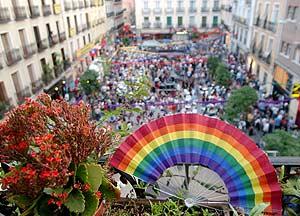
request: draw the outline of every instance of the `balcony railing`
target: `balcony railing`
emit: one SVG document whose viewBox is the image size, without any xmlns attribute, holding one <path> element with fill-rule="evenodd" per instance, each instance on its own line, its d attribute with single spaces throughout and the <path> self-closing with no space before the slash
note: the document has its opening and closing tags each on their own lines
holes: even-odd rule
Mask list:
<svg viewBox="0 0 300 216">
<path fill-rule="evenodd" d="M 60 32 L 59 35 L 59 41 L 62 42 L 66 40 L 66 33 L 64 32 Z"/>
<path fill-rule="evenodd" d="M 113 11 L 106 14 L 107 18 L 114 16 L 114 12 Z"/>
<path fill-rule="evenodd" d="M 194 7 L 190 7 L 189 10 L 190 13 L 196 13 L 197 11 L 198 10 Z"/>
<path fill-rule="evenodd" d="M 273 32 L 276 33 L 276 23 L 268 21 L 267 23 L 267 27 L 266 27 L 268 30 Z"/>
<path fill-rule="evenodd" d="M 72 9 L 72 5 L 71 2 L 67 1 L 65 1 L 64 4 L 65 11 L 70 11 Z"/>
<path fill-rule="evenodd" d="M 25 45 L 21 48 L 23 48 L 23 57 L 26 59 L 30 57 L 36 53 L 37 52 L 37 48 L 35 43 L 32 43 L 30 44 Z"/>
<path fill-rule="evenodd" d="M 25 98 L 27 98 L 31 96 L 31 94 L 29 86 L 26 86 L 25 88 L 18 92 L 16 92 L 16 96 L 18 100 L 18 104 L 21 104 L 25 102 Z"/>
<path fill-rule="evenodd" d="M 46 38 L 37 42 L 38 50 L 38 52 L 41 52 L 48 48 L 48 41 Z"/>
<path fill-rule="evenodd" d="M 58 44 L 59 40 L 59 38 L 58 34 L 56 34 L 52 36 L 52 42 L 54 45 Z"/>
<path fill-rule="evenodd" d="M 162 9 L 160 8 L 155 8 L 154 7 L 153 12 L 155 15 L 160 15 L 162 13 Z"/>
<path fill-rule="evenodd" d="M 40 16 L 40 10 L 39 6 L 31 6 L 30 10 L 31 14 L 30 16 L 31 18 L 35 18 Z"/>
<path fill-rule="evenodd" d="M 201 28 L 207 28 L 207 23 L 202 23 L 201 26 Z"/>
<path fill-rule="evenodd" d="M 168 14 L 172 14 L 173 12 L 173 8 L 165 8 L 165 13 Z"/>
<path fill-rule="evenodd" d="M 177 13 L 184 13 L 184 11 L 185 11 L 183 7 L 179 7 L 176 9 Z"/>
<path fill-rule="evenodd" d="M 258 27 L 262 26 L 261 25 L 262 19 L 261 21 L 260 16 L 258 16 L 255 20 L 255 21 L 254 25 Z"/>
<path fill-rule="evenodd" d="M 146 29 L 150 28 L 151 24 L 150 22 L 143 22 L 142 25 L 144 29 Z"/>
<path fill-rule="evenodd" d="M 6 23 L 10 21 L 11 20 L 9 10 L 9 8 L 7 7 L 3 8 L 5 7 L 0 7 L 0 23 Z"/>
<path fill-rule="evenodd" d="M 33 94 L 35 94 L 39 92 L 41 89 L 42 91 L 43 86 L 43 82 L 42 79 L 39 79 L 31 83 L 31 89 Z"/>
<path fill-rule="evenodd" d="M 266 64 L 270 64 L 271 62 L 271 60 L 272 52 L 268 52 L 264 53 L 261 57 L 260 55 L 260 59 L 266 63 Z"/>
<path fill-rule="evenodd" d="M 83 1 L 79 1 L 79 8 L 82 9 L 86 6 L 85 5 Z"/>
<path fill-rule="evenodd" d="M 212 8 L 213 13 L 214 12 L 218 12 L 221 11 L 221 8 L 218 6 L 216 6 Z"/>
<path fill-rule="evenodd" d="M 27 18 L 26 10 L 25 6 L 16 6 L 12 9 L 14 10 L 16 20 L 23 20 Z"/>
<path fill-rule="evenodd" d="M 9 67 L 10 66 L 16 63 L 21 60 L 21 58 L 20 49 L 18 48 L 14 49 L 6 51 L 5 50 L 6 62 Z"/>
<path fill-rule="evenodd" d="M 151 11 L 150 10 L 149 8 L 143 8 L 142 10 L 142 14 L 145 15 L 149 15 Z"/>
<path fill-rule="evenodd" d="M 43 15 L 46 16 L 52 15 L 51 14 L 51 6 L 49 5 L 43 5 L 42 7 Z"/>
<path fill-rule="evenodd" d="M 246 18 L 235 15 L 233 15 L 233 20 L 235 20 L 235 21 L 240 23 L 246 25 L 248 24 L 248 20 Z"/>
<path fill-rule="evenodd" d="M 161 22 L 154 22 L 154 26 L 153 24 L 154 28 L 161 28 L 162 24 Z"/>
<path fill-rule="evenodd" d="M 205 7 L 202 7 L 201 10 L 201 12 L 209 12 L 209 8 Z"/>
</svg>

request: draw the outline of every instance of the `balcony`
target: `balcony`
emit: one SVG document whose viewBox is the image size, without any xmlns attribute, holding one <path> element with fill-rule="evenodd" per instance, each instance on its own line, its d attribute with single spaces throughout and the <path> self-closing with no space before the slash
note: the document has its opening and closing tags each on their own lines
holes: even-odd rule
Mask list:
<svg viewBox="0 0 300 216">
<path fill-rule="evenodd" d="M 18 100 L 18 104 L 21 104 L 25 102 L 25 98 L 27 98 L 31 96 L 31 94 L 29 86 L 26 86 L 26 87 L 21 90 L 22 91 L 16 92 L 16 96 Z"/>
<path fill-rule="evenodd" d="M 13 7 L 13 8 L 15 15 L 15 20 L 17 20 L 17 21 L 26 19 L 27 17 L 25 6 L 17 6 Z"/>
<path fill-rule="evenodd" d="M 154 8 L 153 11 L 154 14 L 157 15 L 161 15 L 162 11 L 162 9 L 160 8 Z"/>
<path fill-rule="evenodd" d="M 271 32 L 276 33 L 276 23 L 268 21 L 267 24 L 266 28 L 270 31 L 273 31 Z"/>
<path fill-rule="evenodd" d="M 161 28 L 162 24 L 161 22 L 154 22 L 154 23 L 153 27 L 156 28 Z"/>
<path fill-rule="evenodd" d="M 85 6 L 84 2 L 83 1 L 79 1 L 79 9 L 83 9 Z"/>
<path fill-rule="evenodd" d="M 31 6 L 30 10 L 31 14 L 30 16 L 31 18 L 35 18 L 40 16 L 40 10 L 39 6 Z"/>
<path fill-rule="evenodd" d="M 59 32 L 59 41 L 62 42 L 66 40 L 66 33 L 65 32 L 61 32 L 60 34 Z"/>
<path fill-rule="evenodd" d="M 179 7 L 176 9 L 177 13 L 184 13 L 184 11 L 185 11 L 183 7 Z"/>
<path fill-rule="evenodd" d="M 150 11 L 151 12 L 149 8 L 143 8 L 142 10 L 142 14 L 145 15 L 150 15 Z"/>
<path fill-rule="evenodd" d="M 51 6 L 49 5 L 42 5 L 43 16 L 47 16 L 51 15 Z"/>
<path fill-rule="evenodd" d="M 84 0 L 84 4 L 85 8 L 87 8 L 91 6 L 90 1 L 86 0 Z"/>
<path fill-rule="evenodd" d="M 71 2 L 65 1 L 64 4 L 65 11 L 70 11 L 72 9 L 72 5 Z"/>
<path fill-rule="evenodd" d="M 222 9 L 218 6 L 214 6 L 212 9 L 213 12 L 220 12 L 221 10 Z"/>
<path fill-rule="evenodd" d="M 48 48 L 48 41 L 45 37 L 45 39 L 43 39 L 37 42 L 38 50 L 38 52 L 41 52 Z"/>
<path fill-rule="evenodd" d="M 6 63 L 9 67 L 10 66 L 16 63 L 21 60 L 20 50 L 18 47 L 17 49 L 13 49 L 11 50 L 5 51 L 5 53 L 6 59 L 5 57 Z"/>
<path fill-rule="evenodd" d="M 88 25 L 87 24 L 83 24 L 82 27 L 82 31 L 84 31 L 88 30 Z"/>
<path fill-rule="evenodd" d="M 201 12 L 209 12 L 209 8 L 205 7 L 202 7 L 201 10 Z"/>
<path fill-rule="evenodd" d="M 9 8 L 7 7 L 3 8 L 5 7 L 0 7 L 0 23 L 6 23 L 10 21 L 11 20 L 9 10 Z"/>
<path fill-rule="evenodd" d="M 73 10 L 79 9 L 79 5 L 77 0 L 74 1 L 74 0 L 73 1 Z"/>
<path fill-rule="evenodd" d="M 76 35 L 76 29 L 74 28 L 69 28 L 69 37 L 72 37 Z"/>
<path fill-rule="evenodd" d="M 34 43 L 30 43 L 32 44 L 26 44 L 22 47 L 23 49 L 23 57 L 26 59 L 30 57 L 36 53 L 37 51 L 36 44 Z"/>
<path fill-rule="evenodd" d="M 168 14 L 172 14 L 173 12 L 173 8 L 165 8 L 165 13 Z"/>
<path fill-rule="evenodd" d="M 233 15 L 233 20 L 240 23 L 241 24 L 247 25 L 248 24 L 248 20 L 246 18 L 235 15 Z"/>
<path fill-rule="evenodd" d="M 82 32 L 82 27 L 83 26 L 79 25 L 77 27 L 77 34 L 81 32 Z"/>
<path fill-rule="evenodd" d="M 149 22 L 144 22 L 143 21 L 142 26 L 144 29 L 149 29 L 151 25 L 151 23 Z"/>
<path fill-rule="evenodd" d="M 31 89 L 33 94 L 35 94 L 42 90 L 43 86 L 43 84 L 42 79 L 39 79 L 31 83 Z"/>
<path fill-rule="evenodd" d="M 189 13 L 196 13 L 197 11 L 198 10 L 194 7 L 190 7 L 189 9 Z"/>
<path fill-rule="evenodd" d="M 107 18 L 114 16 L 114 12 L 113 11 L 106 14 Z"/>
<path fill-rule="evenodd" d="M 260 27 L 262 20 L 261 21 L 260 16 L 258 16 L 255 20 L 255 21 L 254 25 L 258 27 Z"/>
<path fill-rule="evenodd" d="M 52 44 L 54 45 L 58 44 L 59 40 L 59 36 L 60 35 L 56 34 L 52 36 Z"/>
<path fill-rule="evenodd" d="M 53 5 L 53 10 L 55 12 L 53 13 L 57 15 L 61 13 L 61 4 L 57 3 Z"/>
<path fill-rule="evenodd" d="M 270 63 L 271 65 L 271 60 L 272 52 L 265 52 L 260 58 L 261 60 L 265 62 L 265 63 L 269 65 Z"/>
<path fill-rule="evenodd" d="M 218 23 L 213 23 L 212 26 L 214 28 L 218 27 Z"/>
<path fill-rule="evenodd" d="M 201 26 L 201 28 L 207 28 L 207 23 L 202 23 Z"/>
</svg>

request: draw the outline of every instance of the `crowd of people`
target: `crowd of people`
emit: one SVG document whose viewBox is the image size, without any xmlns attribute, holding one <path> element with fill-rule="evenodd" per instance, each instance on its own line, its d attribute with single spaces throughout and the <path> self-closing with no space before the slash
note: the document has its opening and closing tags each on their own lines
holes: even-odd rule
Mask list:
<svg viewBox="0 0 300 216">
<path fill-rule="evenodd" d="M 135 113 L 127 109 L 122 110 L 121 115 L 113 115 L 105 122 L 116 130 L 121 129 L 122 125 L 126 124 L 128 128 L 136 129 L 142 124 L 166 115 L 177 113 L 197 113 L 219 118 L 224 114 L 224 105 L 228 99 L 232 91 L 246 85 L 250 86 L 256 89 L 258 93 L 260 101 L 246 116 L 242 116 L 236 121 L 236 126 L 250 135 L 250 136 L 261 135 L 271 132 L 279 128 L 290 130 L 294 127 L 294 120 L 288 117 L 288 101 L 283 96 L 277 97 L 275 101 L 273 97 L 266 95 L 265 90 L 253 74 L 248 72 L 245 60 L 233 53 L 230 53 L 222 42 L 221 38 L 214 38 L 210 40 L 195 42 L 187 41 L 180 44 L 176 43 L 165 46 L 163 51 L 150 52 L 120 49 L 112 58 L 112 64 L 111 73 L 104 77 L 96 97 L 89 98 L 92 108 L 94 116 L 99 121 L 106 110 L 113 110 L 121 106 L 141 108 L 142 112 Z M 232 77 L 232 81 L 230 86 L 226 88 L 215 83 L 209 72 L 208 59 L 211 56 L 219 58 L 227 67 L 230 72 Z M 146 77 L 150 81 L 151 85 L 149 91 L 149 95 L 135 98 L 129 97 L 137 90 L 135 85 Z M 111 55 L 115 50 L 110 48 L 108 51 L 103 50 L 103 54 Z M 117 50 L 119 47 L 113 47 Z"/>
</svg>

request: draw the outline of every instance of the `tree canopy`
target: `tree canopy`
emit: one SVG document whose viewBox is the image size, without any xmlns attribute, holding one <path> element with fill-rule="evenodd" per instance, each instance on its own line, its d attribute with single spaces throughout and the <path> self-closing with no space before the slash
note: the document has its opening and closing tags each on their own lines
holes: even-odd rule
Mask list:
<svg viewBox="0 0 300 216">
<path fill-rule="evenodd" d="M 100 84 L 98 80 L 99 75 L 96 71 L 92 70 L 88 70 L 81 76 L 80 81 L 80 85 L 85 93 L 85 94 L 89 95 L 93 93 L 100 88 Z"/>
<path fill-rule="evenodd" d="M 258 97 L 256 90 L 248 86 L 245 86 L 232 92 L 225 106 L 225 113 L 224 117 L 226 121 L 232 122 L 242 114 L 244 114 L 249 111 L 250 107 L 257 103 Z"/>
<path fill-rule="evenodd" d="M 217 68 L 218 68 L 219 64 L 221 64 L 221 62 L 219 58 L 215 57 L 209 57 L 208 60 L 207 64 L 208 64 L 209 71 L 212 77 L 215 77 Z"/>
<path fill-rule="evenodd" d="M 265 149 L 268 150 L 274 150 L 278 151 L 280 156 L 300 156 L 300 141 L 299 137 L 295 137 L 290 133 L 283 130 L 276 130 L 274 133 L 268 134 L 263 137 L 263 140 L 266 144 Z"/>
<path fill-rule="evenodd" d="M 224 64 L 219 64 L 216 70 L 215 77 L 215 79 L 217 83 L 218 84 L 222 86 L 228 87 L 231 81 L 231 75 L 230 73 Z"/>
</svg>

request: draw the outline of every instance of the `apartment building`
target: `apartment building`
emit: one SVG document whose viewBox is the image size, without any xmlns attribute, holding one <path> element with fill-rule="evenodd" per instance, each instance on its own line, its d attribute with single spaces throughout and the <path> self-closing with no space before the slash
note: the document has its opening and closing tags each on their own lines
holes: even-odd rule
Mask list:
<svg viewBox="0 0 300 216">
<path fill-rule="evenodd" d="M 50 90 L 52 86 L 66 78 L 71 61 L 77 62 L 77 59 L 86 58 L 85 54 L 89 51 L 93 43 L 100 35 L 105 33 L 105 9 L 103 1 L 99 0 L 42 0 L 38 1 L 34 0 L 0 0 L 0 101 L 10 105 L 14 105 L 22 103 L 25 97 L 31 96 L 39 92 L 44 89 Z"/>
<path fill-rule="evenodd" d="M 250 50 L 251 37 L 253 28 L 253 22 L 255 11 L 255 5 L 257 0 L 235 0 L 233 1 L 232 10 L 232 25 L 231 50 L 245 57 L 247 56 Z"/>
<path fill-rule="evenodd" d="M 257 0 L 255 11 L 256 16 L 254 17 L 254 21 L 252 37 L 251 46 L 251 54 L 249 57 L 248 62 L 251 67 L 252 72 L 256 74 L 260 82 L 264 87 L 267 94 L 272 93 L 272 82 L 273 76 L 274 62 L 276 55 L 279 39 L 279 35 L 278 24 L 282 18 L 280 14 L 280 7 L 283 7 L 285 1 L 277 0 L 271 0 L 267 1 L 261 0 Z"/>
<path fill-rule="evenodd" d="M 130 24 L 135 24 L 135 0 L 123 0 L 123 8 L 127 10 L 124 11 L 124 17 L 125 23 Z"/>
<path fill-rule="evenodd" d="M 279 6 L 280 14 L 282 14 L 282 19 L 280 23 L 278 28 L 279 34 L 278 52 L 276 53 L 275 60 L 274 70 L 273 75 L 273 82 L 274 90 L 282 91 L 289 96 L 291 94 L 292 86 L 296 83 L 300 83 L 300 0 L 286 0 L 284 4 Z M 290 116 L 295 120 L 296 124 L 300 127 L 300 104 L 299 100 L 295 99 L 291 99 L 290 106 Z"/>
<path fill-rule="evenodd" d="M 122 0 L 105 0 L 106 14 L 106 16 L 107 20 L 106 25 L 108 32 L 112 32 L 118 30 L 124 26 L 124 11 L 123 7 Z"/>
<path fill-rule="evenodd" d="M 218 27 L 221 21 L 220 15 L 221 15 L 221 0 L 141 0 L 139 1 L 135 1 L 136 15 L 136 28 L 142 32 L 140 33 L 169 33 L 171 29 L 179 30 L 191 28 L 196 28 L 202 31 L 207 31 L 208 28 Z"/>
</svg>

